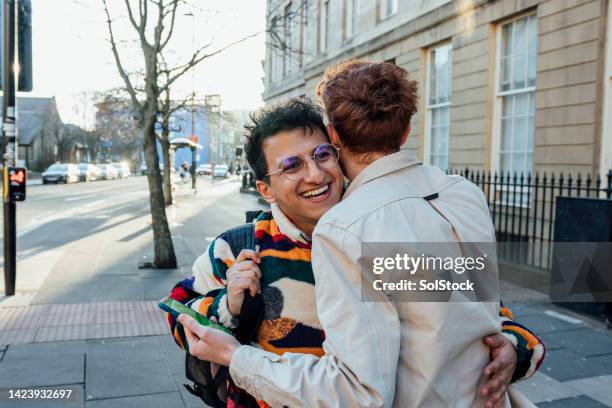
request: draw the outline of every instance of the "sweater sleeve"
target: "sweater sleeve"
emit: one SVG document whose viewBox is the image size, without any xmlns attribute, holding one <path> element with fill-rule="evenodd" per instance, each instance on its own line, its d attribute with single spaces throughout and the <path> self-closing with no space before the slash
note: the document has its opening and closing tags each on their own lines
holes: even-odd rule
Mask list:
<svg viewBox="0 0 612 408">
<path fill-rule="evenodd" d="M 540 367 L 545 357 L 545 346 L 539 337 L 537 337 L 534 333 L 524 326 L 514 321 L 513 315 L 510 309 L 506 307 L 502 303 L 500 307 L 500 317 L 502 328 L 501 333 L 513 344 L 517 351 L 518 360 L 512 380 L 514 382 L 530 378 Z"/>
<path fill-rule="evenodd" d="M 234 258 L 230 248 L 222 234 L 210 243 L 206 250 L 195 262 L 192 268 L 193 276 L 185 279 L 176 284 L 170 293 L 169 297 L 186 305 L 201 314 L 218 322 L 228 328 L 232 329 L 236 327 L 237 320 L 231 314 L 227 306 L 226 275 L 226 271 L 233 264 Z M 170 331 L 179 347 L 185 349 L 186 339 L 182 327 L 171 314 L 166 313 L 166 318 Z"/>
</svg>

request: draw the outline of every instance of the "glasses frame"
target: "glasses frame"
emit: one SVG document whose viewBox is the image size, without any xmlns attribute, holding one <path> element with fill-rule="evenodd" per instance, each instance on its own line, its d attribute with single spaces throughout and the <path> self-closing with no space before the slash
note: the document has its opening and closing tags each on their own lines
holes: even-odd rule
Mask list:
<svg viewBox="0 0 612 408">
<path fill-rule="evenodd" d="M 287 179 L 291 181 L 298 181 L 300 178 L 296 180 L 290 178 L 284 173 L 284 169 L 282 167 L 283 163 L 289 158 L 294 157 L 298 157 L 303 159 L 306 163 L 307 159 L 311 159 L 318 168 L 321 169 L 323 168 L 316 162 L 314 153 L 322 146 L 327 145 L 332 146 L 336 150 L 337 156 L 336 161 L 334 165 L 338 164 L 340 156 L 340 151 L 341 149 L 337 146 L 331 143 L 322 143 L 315 148 L 312 155 L 306 156 L 299 155 L 287 157 L 282 160 L 279 166 L 280 168 L 269 173 L 264 176 L 264 178 L 268 177 L 272 175 L 280 173 Z M 328 168 L 332 168 L 332 166 Z"/>
</svg>

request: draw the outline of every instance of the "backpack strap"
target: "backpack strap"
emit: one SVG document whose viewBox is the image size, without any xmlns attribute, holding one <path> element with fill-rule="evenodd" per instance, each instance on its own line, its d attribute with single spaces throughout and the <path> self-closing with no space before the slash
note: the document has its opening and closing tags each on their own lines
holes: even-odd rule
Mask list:
<svg viewBox="0 0 612 408">
<path fill-rule="evenodd" d="M 229 230 L 225 233 L 226 239 L 234 256 L 237 257 L 240 252 L 244 249 L 255 249 L 255 244 L 254 239 L 255 229 L 253 223 L 247 223 L 233 228 Z"/>
<path fill-rule="evenodd" d="M 201 361 L 187 353 L 186 358 L 186 377 L 194 382 L 194 386 L 184 385 L 189 392 L 199 397 L 208 405 L 212 407 L 226 407 L 226 402 L 221 400 L 217 392 L 218 388 L 230 380 L 228 367 L 220 367 L 213 377 L 210 363 L 206 361 Z M 249 344 L 256 336 L 259 327 L 264 318 L 264 302 L 261 293 L 252 298 L 247 289 L 238 320 L 239 320 L 236 337 L 241 344 Z M 255 249 L 255 228 L 252 222 L 262 211 L 247 212 L 247 223 L 228 230 L 224 235 L 235 258 L 244 249 Z M 258 407 L 256 402 L 251 396 L 238 396 L 245 400 L 241 402 L 248 407 Z"/>
</svg>

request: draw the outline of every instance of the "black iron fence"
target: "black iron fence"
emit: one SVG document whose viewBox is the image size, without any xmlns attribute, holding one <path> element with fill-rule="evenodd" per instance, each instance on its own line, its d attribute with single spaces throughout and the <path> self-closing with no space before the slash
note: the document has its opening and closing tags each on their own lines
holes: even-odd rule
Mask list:
<svg viewBox="0 0 612 408">
<path fill-rule="evenodd" d="M 555 219 L 555 199 L 559 196 L 602 198 L 612 199 L 612 170 L 608 171 L 604 181 L 599 175 L 595 177 L 588 175 L 584 177 L 580 174 L 546 173 L 524 174 L 482 171 L 467 168 L 459 171 L 449 169 L 448 173 L 461 175 L 479 186 L 483 191 L 487 200 L 495 227 L 498 242 L 525 243 L 521 245 L 507 245 L 505 252 L 501 250 L 500 259 L 547 270 L 551 268 L 552 247 Z"/>
</svg>

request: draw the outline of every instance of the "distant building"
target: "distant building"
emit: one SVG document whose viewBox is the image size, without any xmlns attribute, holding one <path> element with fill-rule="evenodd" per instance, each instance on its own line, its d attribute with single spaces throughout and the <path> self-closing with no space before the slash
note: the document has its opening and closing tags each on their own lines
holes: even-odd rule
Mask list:
<svg viewBox="0 0 612 408">
<path fill-rule="evenodd" d="M 170 139 L 178 137 L 187 138 L 193 135 L 197 137 L 198 143 L 203 147 L 196 151 L 198 164 L 207 163 L 226 164 L 235 161 L 236 147 L 242 146 L 243 126 L 248 115 L 248 111 L 225 111 L 205 105 L 196 105 L 195 108 L 187 106 L 173 113 L 170 126 Z M 175 159 L 176 167 L 185 162 L 191 163 L 191 153 L 188 148 L 177 149 Z"/>
<path fill-rule="evenodd" d="M 445 168 L 480 168 L 513 172 L 560 171 L 603 173 L 612 166 L 612 2 L 603 0 L 562 1 L 558 0 L 292 0 L 267 0 L 267 23 L 283 41 L 276 40 L 270 35 L 266 54 L 264 101 L 270 103 L 292 97 L 313 96 L 325 68 L 336 62 L 350 58 L 392 62 L 406 69 L 420 83 L 421 107 L 412 124 L 412 132 L 405 147 L 413 150 L 424 161 Z"/>
<path fill-rule="evenodd" d="M 209 134 L 208 130 L 209 124 L 209 113 L 205 106 L 196 104 L 196 106 L 186 106 L 173 113 L 170 119 L 170 140 L 177 138 L 188 138 L 195 135 L 197 142 L 202 148 L 196 150 L 196 163 L 209 163 Z M 192 163 L 192 154 L 190 149 L 186 148 L 180 148 L 176 151 L 175 160 L 175 166 L 178 168 L 182 162 Z M 157 146 L 160 153 L 160 160 L 163 161 L 161 153 L 161 146 Z"/>
<path fill-rule="evenodd" d="M 94 146 L 98 138 L 95 132 L 88 131 L 74 124 L 65 124 L 66 137 L 63 146 L 64 155 L 62 159 L 64 161 L 75 163 L 86 162 L 92 162 L 95 155 L 95 151 Z"/>
<path fill-rule="evenodd" d="M 17 97 L 17 107 L 18 139 L 19 148 L 18 153 L 19 163 L 34 171 L 42 171 L 50 164 L 60 159 L 61 149 L 57 148 L 59 143 L 64 140 L 66 133 L 57 109 L 55 98 L 34 97 Z"/>
</svg>

